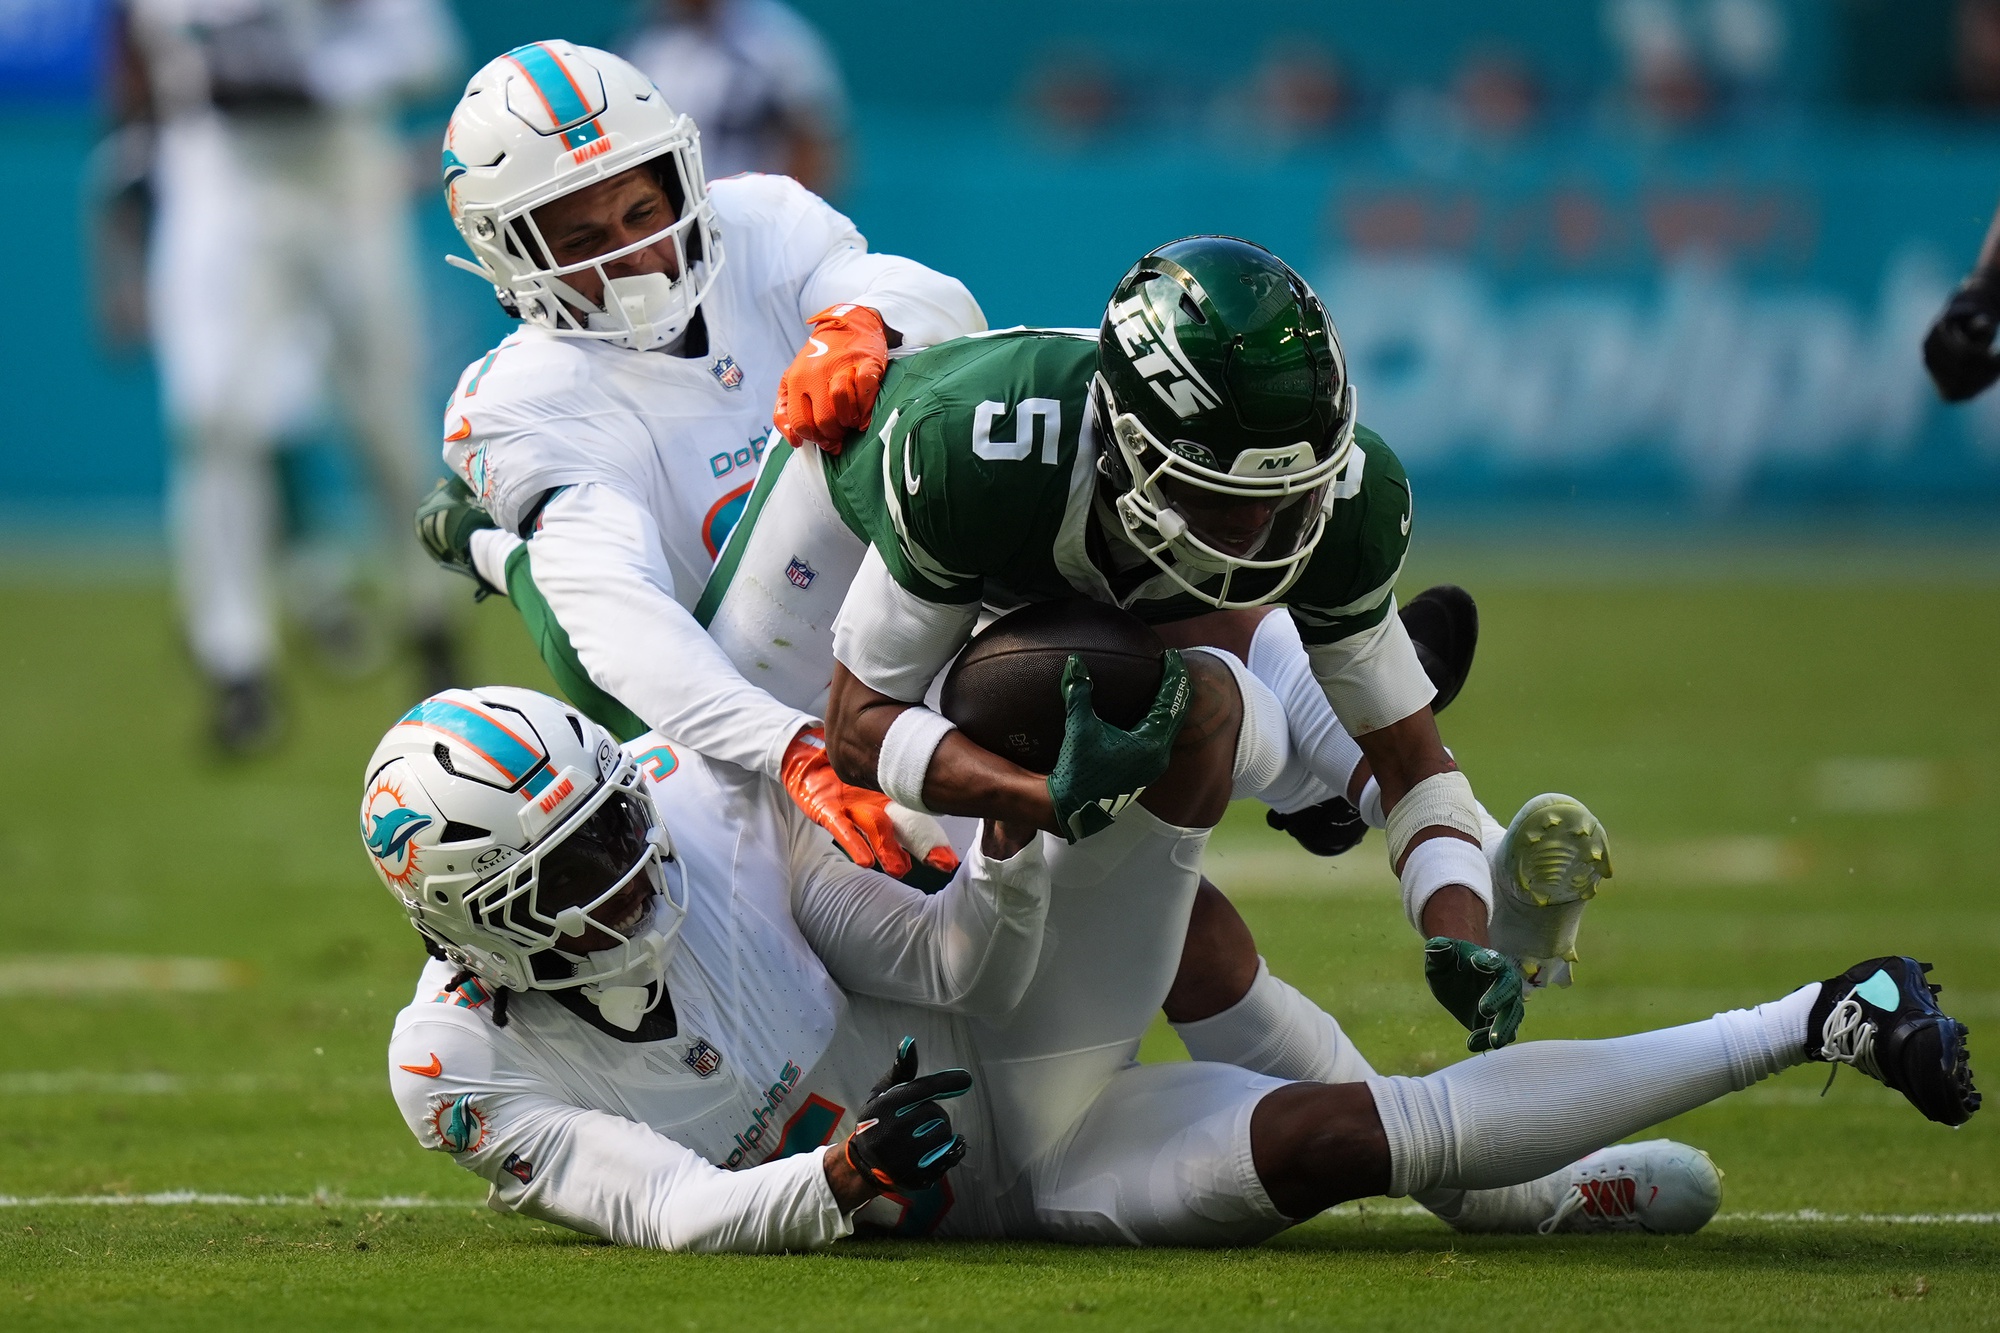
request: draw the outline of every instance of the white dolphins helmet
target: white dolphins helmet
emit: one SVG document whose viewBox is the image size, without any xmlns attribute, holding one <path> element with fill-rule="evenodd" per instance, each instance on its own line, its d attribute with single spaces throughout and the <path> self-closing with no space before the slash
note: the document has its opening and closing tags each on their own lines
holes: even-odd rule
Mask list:
<svg viewBox="0 0 2000 1333">
<path fill-rule="evenodd" d="M 697 128 L 690 117 L 674 112 L 656 86 L 630 63 L 611 53 L 562 41 L 542 41 L 517 48 L 490 62 L 474 76 L 449 120 L 441 162 L 448 209 L 477 262 L 450 255 L 448 261 L 491 282 L 502 301 L 525 320 L 561 336 L 606 340 L 640 351 L 662 347 L 680 336 L 716 278 L 724 259 L 703 174 Z M 579 263 L 557 266 L 534 220 L 534 210 L 564 195 L 651 162 L 677 213 L 675 221 L 647 238 Z M 665 240 L 673 242 L 678 277 L 655 274 L 610 278 L 604 265 Z M 602 307 L 586 299 L 563 279 L 591 268 L 605 284 Z"/>
<path fill-rule="evenodd" d="M 361 813 L 361 837 L 379 876 L 435 950 L 494 985 L 514 990 L 582 988 L 608 1021 L 631 1031 L 664 994 L 663 978 L 688 905 L 685 878 L 636 762 L 604 730 L 560 701 L 524 688 L 448 689 L 420 703 L 391 728 L 368 761 Z M 612 942 L 592 953 L 567 951 L 594 928 Z"/>
</svg>

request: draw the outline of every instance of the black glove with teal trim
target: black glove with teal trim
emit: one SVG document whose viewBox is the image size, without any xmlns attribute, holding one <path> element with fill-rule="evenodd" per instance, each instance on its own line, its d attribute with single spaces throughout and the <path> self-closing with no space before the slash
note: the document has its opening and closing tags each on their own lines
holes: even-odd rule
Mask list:
<svg viewBox="0 0 2000 1333">
<path fill-rule="evenodd" d="M 1492 949 L 1461 940 L 1435 936 L 1425 942 L 1425 976 L 1438 1002 L 1468 1029 L 1467 1049 L 1475 1053 L 1500 1049 L 1514 1040 L 1525 1015 L 1523 974 L 1515 961 Z"/>
<path fill-rule="evenodd" d="M 890 1071 L 874 1088 L 844 1149 L 850 1166 L 881 1189 L 907 1195 L 928 1190 L 967 1154 L 966 1140 L 954 1130 L 939 1102 L 963 1096 L 974 1085 L 971 1075 L 962 1068 L 942 1070 L 919 1077 L 915 1039 L 904 1036 Z"/>
<path fill-rule="evenodd" d="M 1090 672 L 1077 654 L 1069 655 L 1061 681 L 1066 713 L 1065 736 L 1056 763 L 1047 781 L 1052 802 L 1067 841 L 1072 843 L 1104 829 L 1164 771 L 1193 696 L 1186 665 L 1179 651 L 1167 648 L 1162 655 L 1162 681 L 1147 715 L 1129 732 L 1105 722 L 1094 713 Z"/>
<path fill-rule="evenodd" d="M 472 579 L 477 586 L 476 601 L 506 590 L 493 588 L 479 573 L 472 557 L 470 542 L 475 531 L 497 527 L 465 482 L 454 476 L 440 480 L 418 509 L 415 518 L 416 533 L 423 546 L 442 567 Z"/>
</svg>

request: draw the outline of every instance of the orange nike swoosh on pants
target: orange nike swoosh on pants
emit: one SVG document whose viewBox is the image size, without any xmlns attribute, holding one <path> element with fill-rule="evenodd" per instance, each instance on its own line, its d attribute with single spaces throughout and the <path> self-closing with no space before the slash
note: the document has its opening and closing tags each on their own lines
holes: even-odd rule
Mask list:
<svg viewBox="0 0 2000 1333">
<path fill-rule="evenodd" d="M 462 418 L 457 428 L 444 437 L 445 442 L 456 442 L 468 439 L 473 430 L 468 418 Z"/>
<path fill-rule="evenodd" d="M 432 1052 L 429 1065 L 413 1065 L 409 1064 L 399 1065 L 399 1068 L 411 1073 L 430 1078 L 436 1078 L 442 1075 L 443 1070 L 442 1061 Z"/>
</svg>

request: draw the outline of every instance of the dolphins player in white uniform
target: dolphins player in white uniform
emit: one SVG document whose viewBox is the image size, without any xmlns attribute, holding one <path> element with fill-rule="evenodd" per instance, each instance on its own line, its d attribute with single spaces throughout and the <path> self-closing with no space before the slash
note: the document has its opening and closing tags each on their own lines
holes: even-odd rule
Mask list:
<svg viewBox="0 0 2000 1333">
<path fill-rule="evenodd" d="M 991 824 L 954 883 L 931 898 L 842 858 L 767 778 L 645 737 L 624 748 L 565 704 L 523 690 L 454 691 L 425 701 L 392 728 L 367 765 L 361 832 L 378 871 L 437 956 L 397 1022 L 388 1057 L 396 1100 L 416 1136 L 490 1182 L 490 1205 L 631 1244 L 673 1249 L 769 1251 L 827 1244 L 869 1220 L 908 1235 L 1029 1235 L 1097 1244 L 1253 1244 L 1343 1199 L 1432 1190 L 1483 1190 L 1553 1229 L 1603 1211 L 1673 1230 L 1678 1215 L 1711 1213 L 1713 1179 L 1618 1173 L 1614 1148 L 1544 1174 L 1621 1136 L 1810 1059 L 1849 1063 L 1899 1089 L 1930 1119 L 1960 1124 L 1979 1107 L 1964 1055 L 1964 1028 L 1938 1010 L 1919 963 L 1879 958 L 1754 1009 L 1613 1041 L 1527 1043 L 1417 1079 L 1362 1074 L 1338 1085 L 1290 1083 L 1219 1064 L 1133 1065 L 1136 1033 L 1104 1077 L 1065 1081 L 1035 1069 L 1022 1021 L 1060 1006 L 1066 1028 L 1040 1042 L 1052 1069 L 1083 1068 L 1061 1045 L 1122 1009 L 1145 1019 L 1167 978 L 1136 976 L 1123 943 L 1150 893 L 1191 894 L 1200 845 L 1228 795 L 1212 776 L 1248 740 L 1228 672 L 1201 664 L 1183 676 L 1201 696 L 1166 775 L 1097 837 L 1074 845 Z M 1089 874 L 1103 841 L 1151 862 L 1152 881 Z M 917 1077 L 917 1051 L 968 1066 Z M 890 1077 L 861 1091 L 893 1044 Z M 1093 967 L 1058 966 L 1081 948 Z"/>
<path fill-rule="evenodd" d="M 870 255 L 848 222 L 786 180 L 751 176 L 704 191 L 696 131 L 632 68 L 604 53 L 548 41 L 514 50 L 475 76 L 452 121 L 443 162 L 452 214 L 486 276 L 525 327 L 466 372 L 446 414 L 446 458 L 501 529 L 448 533 L 467 511 L 444 496 L 422 520 L 431 545 L 494 590 L 536 587 L 536 598 L 518 598 L 543 644 L 558 639 L 578 666 L 557 676 L 571 697 L 630 737 L 652 726 L 682 745 L 778 777 L 853 859 L 901 874 L 911 863 L 898 841 L 907 837 L 935 870 L 949 870 L 954 857 L 922 820 L 875 792 L 839 783 L 812 727 L 830 673 L 802 683 L 785 675 L 786 657 L 721 651 L 687 612 L 713 556 L 738 516 L 771 433 L 762 408 L 816 307 L 806 351 L 775 384 L 778 423 L 792 439 L 834 441 L 868 414 L 891 339 L 910 345 L 943 340 L 981 321 L 963 288 L 908 261 Z M 1183 1035 L 1204 1053 L 1292 1077 L 1329 1078 L 1350 1070 L 1351 1044 L 1319 1008 L 1262 969 L 1246 936 L 1206 950 L 1190 939 L 1191 973 L 1214 984 L 1179 990 Z M 815 580 L 838 601 L 851 567 L 800 563 L 755 608 L 780 621 Z M 1240 977 L 1201 963 L 1219 955 L 1251 963 Z M 737 616 L 757 588 L 742 578 L 730 587 Z M 802 642 L 827 635 L 806 616 L 795 625 Z M 1199 920 L 1238 926 L 1232 913 L 1209 912 Z"/>
<path fill-rule="evenodd" d="M 153 176 L 160 211 L 150 244 L 148 296 L 163 406 L 172 439 L 168 515 L 176 582 L 190 649 L 212 692 L 212 735 L 226 753 L 252 753 L 276 740 L 283 719 L 274 673 L 280 645 L 273 553 L 282 511 L 273 460 L 280 441 L 308 426 L 325 391 L 356 446 L 381 517 L 407 512 L 436 477 L 420 380 L 421 285 L 415 274 L 406 151 L 394 124 L 401 108 L 443 89 L 458 69 L 462 39 L 443 0 L 122 0 L 116 8 L 121 119 L 158 126 Z M 414 545 L 389 542 L 409 631 L 432 691 L 456 678 L 446 583 Z"/>
<path fill-rule="evenodd" d="M 551 620 L 534 628 L 572 643 L 585 675 L 561 682 L 573 697 L 598 692 L 618 701 L 630 734 L 653 728 L 715 758 L 778 778 L 854 859 L 902 873 L 910 864 L 877 793 L 842 785 L 827 765 L 815 717 L 748 683 L 689 613 L 774 441 L 771 403 L 783 393 L 793 430 L 830 435 L 863 420 L 891 346 L 937 343 L 985 327 L 979 307 L 960 283 L 906 259 L 871 253 L 853 223 L 787 177 L 753 175 L 706 183 L 696 130 L 634 66 L 607 52 L 548 40 L 523 46 L 491 62 L 472 79 L 449 124 L 442 161 L 448 206 L 475 258 L 452 261 L 488 280 L 522 327 L 464 373 L 445 413 L 445 460 L 502 530 L 472 541 L 473 562 L 492 589 L 507 588 L 511 533 L 525 539 Z M 935 835 L 918 852 L 947 874 L 955 861 Z"/>
</svg>

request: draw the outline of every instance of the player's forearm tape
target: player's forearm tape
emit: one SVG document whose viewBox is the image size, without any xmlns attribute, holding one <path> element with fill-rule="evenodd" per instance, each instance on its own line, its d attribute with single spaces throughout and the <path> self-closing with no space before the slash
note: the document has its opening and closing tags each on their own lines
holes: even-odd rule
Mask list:
<svg viewBox="0 0 2000 1333">
<path fill-rule="evenodd" d="M 1431 896 L 1448 885 L 1463 885 L 1485 902 L 1489 919 L 1493 902 L 1490 867 L 1481 847 L 1453 837 L 1435 837 L 1413 847 L 1404 863 L 1400 878 L 1406 914 L 1413 927 L 1423 933 L 1422 914 Z"/>
<path fill-rule="evenodd" d="M 956 728 L 954 723 L 935 711 L 919 706 L 904 710 L 891 724 L 880 746 L 877 762 L 877 783 L 882 792 L 895 802 L 912 810 L 930 813 L 922 798 L 924 779 L 933 756 L 947 734 Z"/>
<path fill-rule="evenodd" d="M 1242 700 L 1242 713 L 1232 771 L 1234 796 L 1240 798 L 1262 792 L 1274 782 L 1290 760 L 1290 730 L 1284 707 L 1274 692 L 1230 652 L 1203 645 L 1190 650 L 1211 656 L 1228 667 L 1236 683 Z"/>
<path fill-rule="evenodd" d="M 1401 862 L 1414 837 L 1425 828 L 1442 827 L 1462 833 L 1477 843 L 1483 833 L 1477 803 L 1468 780 L 1461 772 L 1449 771 L 1428 776 L 1409 790 L 1388 813 L 1386 829 L 1392 867 Z"/>
</svg>

